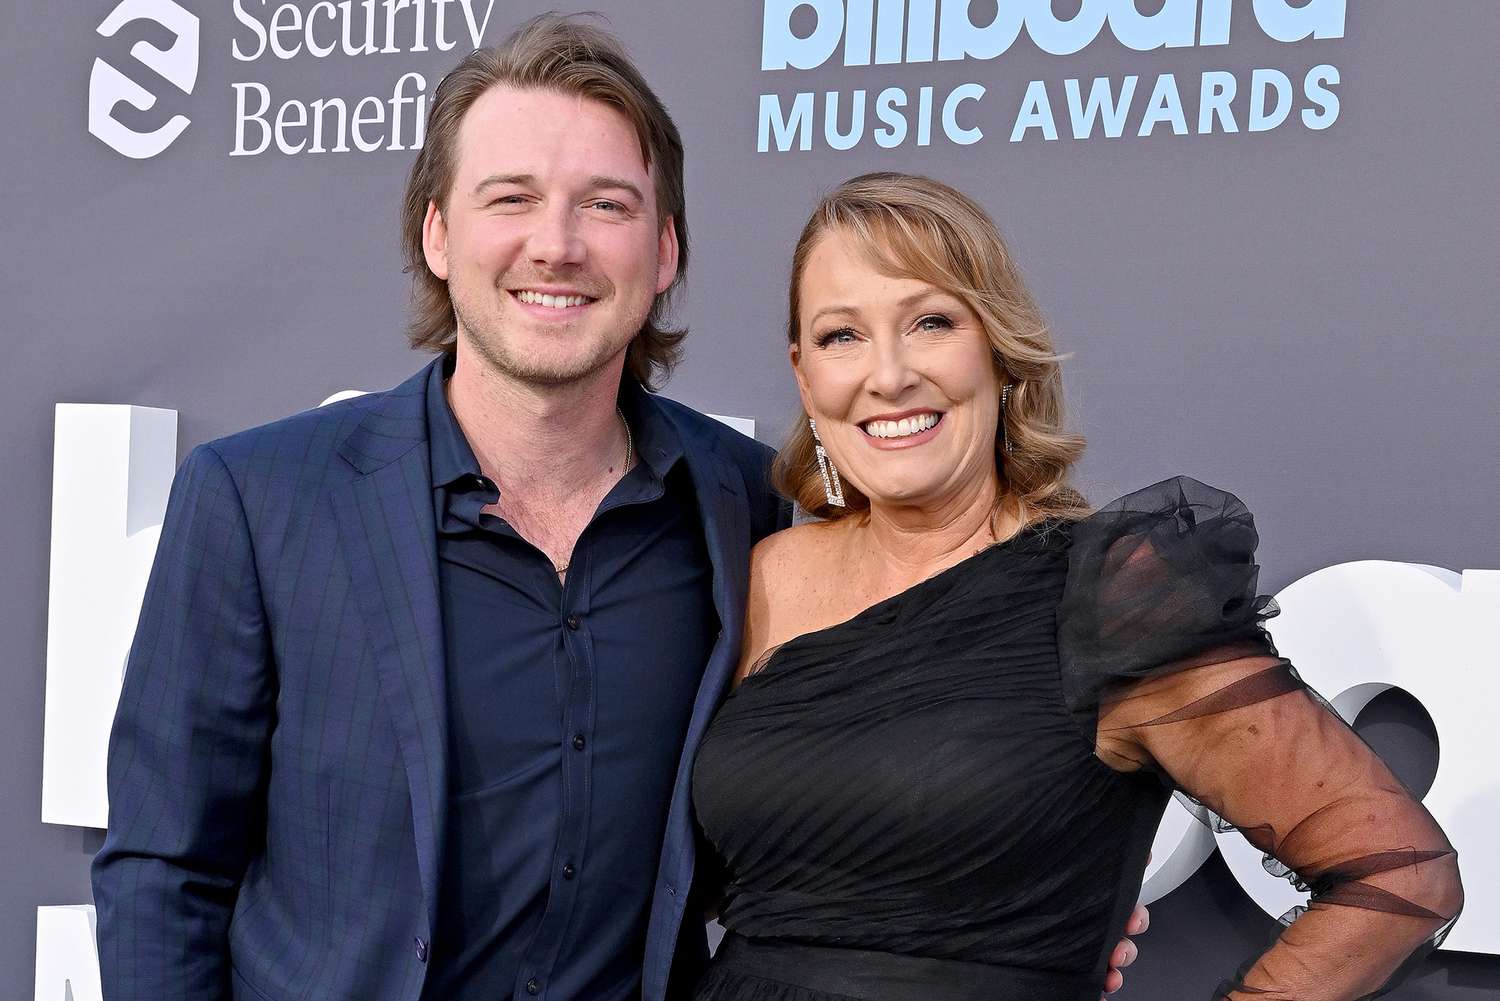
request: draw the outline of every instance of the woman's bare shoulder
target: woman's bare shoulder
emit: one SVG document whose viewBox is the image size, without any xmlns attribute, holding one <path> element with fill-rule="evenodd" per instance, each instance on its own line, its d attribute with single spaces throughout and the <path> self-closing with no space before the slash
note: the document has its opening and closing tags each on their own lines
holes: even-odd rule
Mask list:
<svg viewBox="0 0 1500 1001">
<path fill-rule="evenodd" d="M 750 565 L 751 587 L 769 587 L 779 591 L 795 589 L 837 559 L 837 553 L 842 550 L 846 533 L 843 526 L 835 522 L 818 522 L 801 523 L 763 538 L 752 550 Z"/>
<path fill-rule="evenodd" d="M 752 550 L 742 658 L 738 677 L 742 678 L 754 668 L 768 651 L 791 637 L 806 631 L 817 622 L 820 612 L 820 585 L 826 584 L 830 570 L 836 569 L 844 546 L 844 528 L 834 523 L 810 522 L 777 532 L 758 543 Z"/>
</svg>

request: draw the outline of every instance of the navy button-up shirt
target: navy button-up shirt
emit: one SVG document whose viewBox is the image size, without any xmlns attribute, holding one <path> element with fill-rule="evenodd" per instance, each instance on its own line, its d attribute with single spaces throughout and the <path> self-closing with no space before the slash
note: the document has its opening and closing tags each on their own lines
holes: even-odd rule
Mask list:
<svg viewBox="0 0 1500 1001">
<path fill-rule="evenodd" d="M 425 998 L 447 1001 L 544 998 L 553 1001 L 623 1001 L 638 996 L 646 924 L 673 782 L 694 699 L 719 626 L 711 595 L 711 571 L 689 474 L 675 429 L 648 394 L 627 380 L 619 401 L 633 432 L 638 461 L 604 499 L 573 550 L 564 584 L 548 558 L 503 520 L 480 511 L 505 489 L 486 480 L 444 396 L 445 367 L 438 366 L 426 390 L 450 721 L 448 830 Z"/>
</svg>

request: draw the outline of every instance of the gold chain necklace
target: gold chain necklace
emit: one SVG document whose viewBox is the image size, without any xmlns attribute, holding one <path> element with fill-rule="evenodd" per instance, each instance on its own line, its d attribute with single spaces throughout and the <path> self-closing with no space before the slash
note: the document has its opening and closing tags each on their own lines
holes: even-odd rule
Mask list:
<svg viewBox="0 0 1500 1001">
<path fill-rule="evenodd" d="M 626 419 L 621 408 L 617 404 L 616 412 L 626 434 L 626 451 L 622 471 L 622 475 L 629 473 L 633 465 L 634 457 L 633 437 L 630 425 Z M 571 559 L 555 566 L 555 571 L 559 578 L 564 577 L 571 563 Z"/>
</svg>

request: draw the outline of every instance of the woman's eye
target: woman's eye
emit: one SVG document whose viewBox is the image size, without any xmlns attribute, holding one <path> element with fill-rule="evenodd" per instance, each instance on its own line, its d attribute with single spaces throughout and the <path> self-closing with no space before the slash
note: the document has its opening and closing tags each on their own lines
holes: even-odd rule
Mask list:
<svg viewBox="0 0 1500 1001">
<path fill-rule="evenodd" d="M 920 318 L 915 325 L 918 329 L 930 331 L 951 329 L 953 325 L 949 318 L 941 314 L 930 314 Z"/>
<path fill-rule="evenodd" d="M 835 344 L 846 344 L 851 342 L 856 338 L 855 332 L 848 328 L 838 328 L 819 335 L 815 340 L 815 345 L 820 348 Z"/>
</svg>

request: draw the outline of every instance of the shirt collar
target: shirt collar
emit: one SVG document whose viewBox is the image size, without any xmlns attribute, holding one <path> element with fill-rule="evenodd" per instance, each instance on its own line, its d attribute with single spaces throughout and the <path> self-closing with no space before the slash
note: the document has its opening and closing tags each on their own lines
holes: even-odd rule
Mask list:
<svg viewBox="0 0 1500 1001">
<path fill-rule="evenodd" d="M 620 408 L 630 426 L 637 460 L 647 468 L 655 479 L 665 481 L 667 474 L 684 453 L 681 437 L 676 428 L 653 395 L 627 376 L 622 381 L 618 399 Z"/>
<path fill-rule="evenodd" d="M 426 389 L 426 409 L 429 435 L 430 471 L 434 489 L 447 487 L 467 477 L 476 482 L 482 477 L 480 466 L 448 402 L 445 386 L 454 369 L 454 359 L 450 356 L 440 364 L 433 366 Z M 618 403 L 630 427 L 636 458 L 657 480 L 665 481 L 667 474 L 684 453 L 680 434 L 654 397 L 632 379 L 624 377 L 621 384 Z"/>
<path fill-rule="evenodd" d="M 477 480 L 482 474 L 477 460 L 453 413 L 445 391 L 446 382 L 453 372 L 454 361 L 451 355 L 441 363 L 432 367 L 426 391 L 426 406 L 429 440 L 431 478 L 434 489 L 448 487 L 467 476 Z"/>
</svg>

